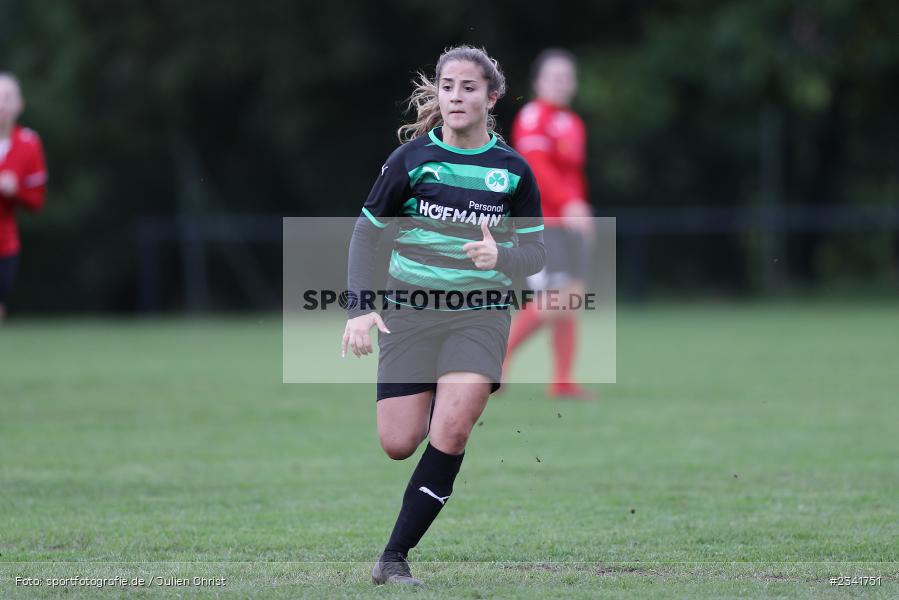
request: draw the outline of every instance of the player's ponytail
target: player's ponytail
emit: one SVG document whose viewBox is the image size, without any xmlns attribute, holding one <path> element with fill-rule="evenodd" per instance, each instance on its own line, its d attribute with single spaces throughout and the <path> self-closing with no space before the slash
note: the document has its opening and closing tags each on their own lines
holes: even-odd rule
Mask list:
<svg viewBox="0 0 899 600">
<path fill-rule="evenodd" d="M 418 72 L 412 82 L 415 86 L 407 101 L 406 113 L 410 113 L 414 111 L 416 115 L 415 122 L 403 124 L 397 131 L 397 136 L 402 144 L 425 134 L 433 128 L 441 124 L 442 120 L 437 95 L 437 87 L 434 81 L 430 80 L 423 72 Z"/>
<path fill-rule="evenodd" d="M 506 90 L 505 78 L 496 60 L 490 57 L 485 50 L 462 45 L 445 50 L 438 60 L 433 80 L 428 78 L 424 73 L 418 72 L 416 78 L 412 82 L 415 87 L 407 102 L 407 112 L 415 112 L 416 118 L 414 122 L 402 125 L 396 132 L 400 142 L 404 143 L 425 134 L 433 128 L 443 123 L 438 101 L 438 83 L 443 67 L 451 61 L 468 61 L 479 66 L 488 84 L 487 93 L 498 92 L 498 98 L 502 97 Z M 488 113 L 487 118 L 487 133 L 495 133 L 496 122 L 494 116 Z"/>
</svg>

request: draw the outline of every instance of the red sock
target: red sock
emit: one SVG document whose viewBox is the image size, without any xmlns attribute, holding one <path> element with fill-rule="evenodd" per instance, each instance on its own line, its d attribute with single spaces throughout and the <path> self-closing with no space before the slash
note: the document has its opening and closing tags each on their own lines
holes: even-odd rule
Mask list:
<svg viewBox="0 0 899 600">
<path fill-rule="evenodd" d="M 528 304 L 525 309 L 520 311 L 513 321 L 510 332 L 504 367 L 507 365 L 512 354 L 523 342 L 537 331 L 542 324 L 542 319 L 540 314 L 533 304 Z"/>
<path fill-rule="evenodd" d="M 554 386 L 572 384 L 571 371 L 574 359 L 577 338 L 576 331 L 576 319 L 567 317 L 562 317 L 555 320 L 553 324 L 553 345 L 555 362 Z"/>
</svg>

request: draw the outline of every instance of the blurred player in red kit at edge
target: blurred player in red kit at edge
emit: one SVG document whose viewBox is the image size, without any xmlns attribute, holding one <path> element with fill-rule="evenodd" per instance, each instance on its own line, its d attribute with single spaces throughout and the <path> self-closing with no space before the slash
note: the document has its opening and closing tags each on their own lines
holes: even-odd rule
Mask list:
<svg viewBox="0 0 899 600">
<path fill-rule="evenodd" d="M 20 249 L 20 244 L 14 211 L 20 206 L 34 212 L 40 211 L 44 203 L 47 174 L 40 137 L 34 131 L 17 125 L 17 120 L 25 106 L 18 81 L 12 74 L 0 72 L 0 322 L 4 319 L 6 312 L 6 303 L 14 281 Z"/>
<path fill-rule="evenodd" d="M 568 107 L 577 89 L 575 61 L 571 52 L 560 49 L 546 49 L 538 56 L 533 65 L 532 78 L 536 98 L 525 106 L 516 117 L 512 133 L 512 145 L 528 162 L 537 180 L 545 223 L 546 266 L 540 273 L 528 278 L 529 286 L 536 290 L 558 290 L 561 303 L 567 306 L 570 295 L 583 295 L 589 266 L 589 250 L 594 234 L 591 208 L 587 201 L 586 179 L 584 173 L 586 158 L 586 132 L 582 119 Z M 593 395 L 573 381 L 571 374 L 577 342 L 576 311 L 540 308 L 536 303 L 531 303 L 516 316 L 511 328 L 506 362 L 523 342 L 545 324 L 551 327 L 554 356 L 554 376 L 548 390 L 549 397 L 587 399 Z"/>
</svg>

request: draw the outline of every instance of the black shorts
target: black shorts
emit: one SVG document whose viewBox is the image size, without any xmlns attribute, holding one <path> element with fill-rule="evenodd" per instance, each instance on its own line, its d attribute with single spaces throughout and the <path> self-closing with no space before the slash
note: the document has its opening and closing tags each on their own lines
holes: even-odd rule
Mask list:
<svg viewBox="0 0 899 600">
<path fill-rule="evenodd" d="M 436 390 L 438 377 L 450 372 L 472 372 L 487 376 L 492 382 L 491 394 L 499 389 L 508 339 L 511 316 L 508 309 L 487 309 L 454 311 L 418 310 L 407 306 L 386 308 L 381 315 L 390 334 L 378 333 L 379 353 L 377 399 L 408 395 L 430 390 Z"/>
<path fill-rule="evenodd" d="M 539 272 L 527 278 L 529 287 L 535 290 L 562 289 L 576 279 L 585 280 L 589 272 L 589 246 L 580 234 L 561 227 L 546 227 L 544 231 L 544 242 L 546 250 L 546 260 L 545 267 Z"/>
<path fill-rule="evenodd" d="M 12 289 L 18 264 L 18 255 L 13 255 L 8 257 L 0 258 L 0 305 L 5 305 Z"/>
</svg>

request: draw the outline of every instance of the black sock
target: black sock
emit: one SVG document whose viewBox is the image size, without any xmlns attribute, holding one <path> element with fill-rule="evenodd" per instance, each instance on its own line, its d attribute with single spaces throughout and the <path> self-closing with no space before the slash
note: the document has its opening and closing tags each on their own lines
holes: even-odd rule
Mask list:
<svg viewBox="0 0 899 600">
<path fill-rule="evenodd" d="M 404 496 L 401 510 L 384 552 L 398 552 L 405 557 L 411 548 L 415 547 L 451 495 L 454 481 L 461 465 L 464 455 L 449 455 L 435 448 L 429 442 L 407 486 Z"/>
</svg>

